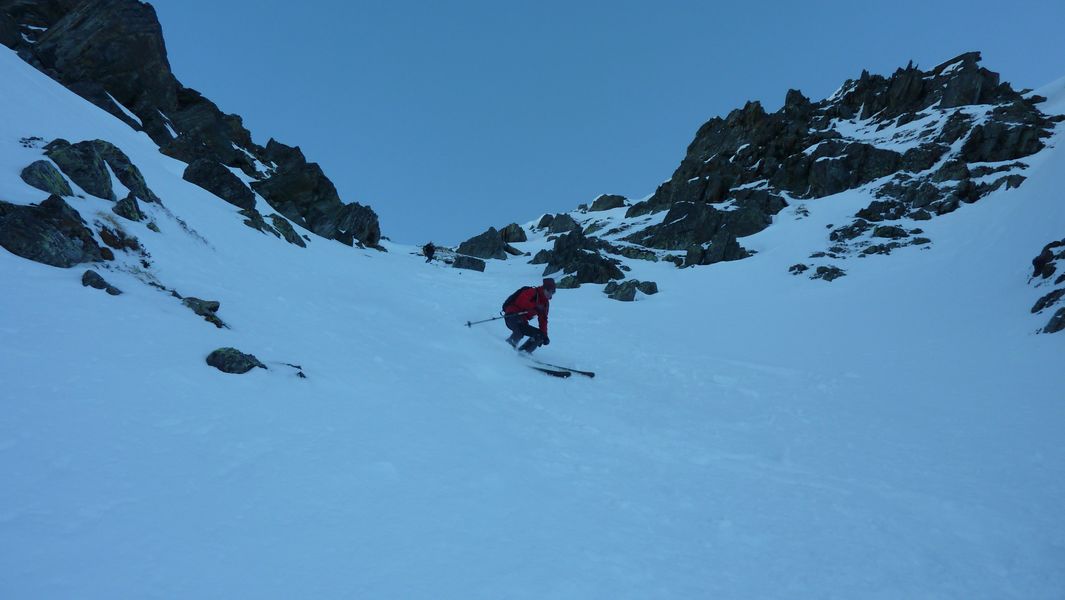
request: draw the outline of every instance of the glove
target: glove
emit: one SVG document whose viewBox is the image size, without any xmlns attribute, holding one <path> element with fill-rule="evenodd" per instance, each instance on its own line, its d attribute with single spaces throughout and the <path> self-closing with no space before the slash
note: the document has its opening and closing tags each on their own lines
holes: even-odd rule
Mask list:
<svg viewBox="0 0 1065 600">
<path fill-rule="evenodd" d="M 546 334 L 545 333 L 542 337 L 542 345 L 546 346 L 550 344 L 550 340 Z"/>
</svg>

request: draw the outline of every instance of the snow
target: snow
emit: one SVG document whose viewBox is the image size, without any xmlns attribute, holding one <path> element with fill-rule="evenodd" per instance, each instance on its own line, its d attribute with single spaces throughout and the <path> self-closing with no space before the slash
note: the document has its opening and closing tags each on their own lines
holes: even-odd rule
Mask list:
<svg viewBox="0 0 1065 600">
<path fill-rule="evenodd" d="M 169 118 L 161 111 L 157 109 L 157 111 L 163 118 L 163 123 L 167 130 L 173 138 L 177 138 L 179 135 L 174 129 Z"/>
<path fill-rule="evenodd" d="M 962 68 L 964 64 L 964 60 L 959 60 L 947 66 L 940 72 L 939 76 L 947 76 L 958 70 Z"/>
<path fill-rule="evenodd" d="M 385 243 L 389 253 L 355 249 L 319 238 L 303 249 L 243 226 L 235 208 L 181 179 L 183 164 L 161 155 L 150 141 L 0 49 L 6 91 L 0 98 L 0 197 L 23 204 L 44 198 L 17 177 L 41 153 L 16 143 L 22 137 L 109 140 L 127 153 L 168 208 L 198 235 L 188 234 L 159 207 L 143 203 L 164 233 L 122 221 L 150 250 L 154 276 L 183 294 L 222 301 L 219 315 L 232 328 L 217 329 L 138 277 L 136 257 L 119 256 L 120 268 L 95 267 L 125 294 L 116 298 L 80 285 L 81 268 L 59 270 L 0 252 L 0 399 L 5 417 L 0 420 L 0 597 L 735 598 L 1056 598 L 1065 587 L 1065 548 L 1062 335 L 1033 335 L 1049 316 L 1027 313 L 1040 292 L 1027 286 L 1031 260 L 1046 242 L 1063 236 L 1065 153 L 1052 149 L 1031 160 L 1025 184 L 923 224 L 933 248 L 838 262 L 848 275 L 831 283 L 790 276 L 786 268 L 825 246 L 828 224 L 841 224 L 869 200 L 861 191 L 805 202 L 809 217 L 784 220 L 742 242 L 759 254 L 745 260 L 682 271 L 667 263 L 632 261 L 630 277 L 657 281 L 662 293 L 631 303 L 610 302 L 596 285 L 558 292 L 551 309 L 551 345 L 537 352 L 543 360 L 595 370 L 597 378 L 547 378 L 514 358 L 498 321 L 467 329 L 465 321 L 493 316 L 512 289 L 538 281 L 542 267 L 519 260 L 491 261 L 485 274 L 426 264 L 414 248 Z M 254 353 L 271 367 L 238 377 L 205 366 L 208 352 L 224 345 Z M 89 197 L 67 199 L 88 219 L 111 204 Z M 519 248 L 533 253 L 551 242 L 535 235 Z M 309 378 L 299 379 L 279 361 L 300 364 Z M 622 219 L 623 208 L 593 215 L 596 219 Z"/>
<path fill-rule="evenodd" d="M 107 93 L 108 98 L 128 117 L 134 122 L 139 125 L 143 126 L 143 124 L 139 118 L 131 111 L 125 106 L 114 98 L 110 93 Z"/>
<path fill-rule="evenodd" d="M 935 138 L 941 132 L 943 127 L 954 113 L 962 112 L 971 117 L 975 125 L 985 123 L 993 109 L 994 105 L 973 105 L 952 109 L 940 109 L 937 104 L 926 110 L 928 115 L 900 126 L 897 122 L 882 128 L 883 123 L 874 116 L 864 120 L 833 119 L 830 127 L 840 133 L 845 140 L 858 141 L 872 145 L 880 149 L 903 153 Z M 817 148 L 817 144 L 806 150 L 808 154 Z"/>
<path fill-rule="evenodd" d="M 1065 77 L 1064 77 L 1053 82 L 1034 91 L 1034 94 L 1049 98 L 1046 102 L 1039 105 L 1040 110 L 1045 114 L 1050 115 L 1056 115 L 1065 114 Z"/>
</svg>

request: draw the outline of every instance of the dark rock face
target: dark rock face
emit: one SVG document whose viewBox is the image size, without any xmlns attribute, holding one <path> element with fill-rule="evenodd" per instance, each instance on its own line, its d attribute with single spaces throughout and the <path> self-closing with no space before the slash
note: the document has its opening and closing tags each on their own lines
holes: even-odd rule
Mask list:
<svg viewBox="0 0 1065 600">
<path fill-rule="evenodd" d="M 486 259 L 496 259 L 505 260 L 507 255 L 505 248 L 506 244 L 503 240 L 501 233 L 492 226 L 487 231 L 461 243 L 456 250 L 460 254 Z"/>
<path fill-rule="evenodd" d="M 306 248 L 306 242 L 297 233 L 289 221 L 277 215 L 270 215 L 271 221 L 275 230 L 289 243 Z"/>
<path fill-rule="evenodd" d="M 48 28 L 36 46 L 35 57 L 43 68 L 57 74 L 60 82 L 124 120 L 130 121 L 107 97 L 108 92 L 143 119 L 146 106 L 152 104 L 166 106 L 174 104 L 173 93 L 177 83 L 170 71 L 161 30 L 153 8 L 147 4 L 117 0 L 91 0 L 75 4 Z"/>
<path fill-rule="evenodd" d="M 604 288 L 604 292 L 609 298 L 620 301 L 629 302 L 636 300 L 636 290 L 648 295 L 652 295 L 658 292 L 657 283 L 648 281 L 644 282 L 634 279 L 630 279 L 620 283 L 614 282 L 608 283 Z"/>
<path fill-rule="evenodd" d="M 223 328 L 227 326 L 216 314 L 220 307 L 220 303 L 217 301 L 204 300 L 193 297 L 187 297 L 182 300 L 183 304 L 205 320 L 219 328 Z"/>
<path fill-rule="evenodd" d="M 239 115 L 226 114 L 199 92 L 181 85 L 171 71 L 160 26 L 153 7 L 137 0 L 19 0 L 6 2 L 0 12 L 0 41 L 18 50 L 22 58 L 77 93 L 131 126 L 148 134 L 164 154 L 191 164 L 202 159 L 239 169 L 265 186 L 261 192 L 278 212 L 318 235 L 351 245 L 355 242 L 380 249 L 380 229 L 377 216 L 368 206 L 341 203 L 332 184 L 314 163 L 307 163 L 300 151 L 271 140 L 266 148 L 254 144 Z M 30 44 L 10 32 L 19 22 L 48 29 Z M 108 159 L 117 176 L 144 202 L 157 202 L 150 191 L 125 181 L 120 170 Z M 243 208 L 250 208 L 246 194 L 229 185 L 223 198 Z M 89 193 L 112 199 L 106 188 L 81 186 Z M 127 116 L 117 102 L 131 111 L 141 122 Z M 102 184 L 103 180 L 86 175 L 88 181 Z M 60 166 L 76 184 L 82 183 Z"/>
<path fill-rule="evenodd" d="M 504 243 L 517 243 L 526 242 L 528 238 L 526 233 L 522 227 L 516 223 L 512 223 L 501 230 L 501 236 Z"/>
<path fill-rule="evenodd" d="M 603 211 L 623 207 L 625 206 L 627 200 L 624 196 L 616 195 L 601 195 L 593 201 L 589 209 L 588 210 L 592 212 Z"/>
<path fill-rule="evenodd" d="M 624 239 L 648 247 L 670 250 L 683 250 L 693 245 L 709 242 L 724 224 L 724 213 L 707 204 L 691 202 L 679 202 L 671 206 L 661 224 L 650 227 Z"/>
<path fill-rule="evenodd" d="M 869 206 L 859 211 L 855 216 L 868 221 L 878 222 L 886 220 L 897 220 L 905 216 L 907 210 L 904 203 L 896 201 L 873 201 Z"/>
<path fill-rule="evenodd" d="M 51 196 L 38 206 L 21 206 L 0 201 L 0 246 L 18 256 L 52 266 L 67 268 L 82 263 L 103 260 L 104 254 L 96 242 L 93 235 L 77 212 L 58 196 Z"/>
<path fill-rule="evenodd" d="M 1060 271 L 1065 271 L 1065 239 L 1050 242 L 1044 246 L 1042 250 L 1032 261 L 1033 268 L 1032 283 L 1037 286 L 1047 285 L 1053 277 L 1052 285 L 1057 286 L 1065 283 L 1065 272 L 1053 278 Z M 1065 298 L 1065 286 L 1048 292 L 1038 299 L 1031 309 L 1031 313 L 1037 313 L 1055 306 Z M 1047 324 L 1042 328 L 1041 333 L 1055 333 L 1065 329 L 1065 307 L 1058 308 Z"/>
<path fill-rule="evenodd" d="M 639 282 L 638 280 L 637 288 L 643 293 L 647 295 L 653 295 L 658 293 L 658 287 L 656 282 L 650 281 L 645 281 Z"/>
<path fill-rule="evenodd" d="M 581 284 L 574 275 L 567 275 L 557 282 L 557 288 L 564 289 L 574 289 L 579 288 Z"/>
<path fill-rule="evenodd" d="M 221 163 L 207 158 L 200 158 L 188 165 L 183 174 L 183 179 L 192 183 L 208 191 L 235 206 L 245 209 L 251 209 L 255 207 L 255 197 L 253 192 L 235 175 Z"/>
<path fill-rule="evenodd" d="M 206 360 L 207 364 L 220 370 L 226 373 L 235 374 L 244 374 L 254 368 L 261 368 L 265 369 L 268 368 L 252 354 L 246 354 L 234 348 L 228 347 L 217 349 L 209 354 Z"/>
<path fill-rule="evenodd" d="M 719 231 L 707 246 L 697 244 L 688 247 L 683 266 L 710 265 L 718 262 L 740 260 L 751 255 L 739 244 L 734 235 L 727 231 Z"/>
<path fill-rule="evenodd" d="M 815 273 L 810 279 L 822 279 L 829 282 L 845 275 L 845 271 L 833 265 L 817 267 Z"/>
<path fill-rule="evenodd" d="M 146 218 L 144 214 L 141 210 L 135 195 L 131 192 L 127 197 L 117 202 L 111 211 L 127 220 L 139 222 Z"/>
<path fill-rule="evenodd" d="M 1054 241 L 1046 244 L 1038 256 L 1032 260 L 1034 270 L 1032 277 L 1039 277 L 1043 279 L 1049 278 L 1056 272 L 1057 268 L 1056 262 L 1065 259 L 1065 239 L 1058 241 Z"/>
<path fill-rule="evenodd" d="M 625 240 L 645 246 L 668 250 L 686 250 L 695 245 L 702 245 L 725 233 L 729 234 L 734 238 L 753 234 L 766 228 L 772 221 L 772 217 L 786 205 L 781 197 L 768 194 L 743 194 L 736 198 L 738 208 L 729 211 L 719 210 L 710 204 L 691 202 L 678 202 L 672 205 L 660 224 L 649 227 L 629 236 Z"/>
<path fill-rule="evenodd" d="M 45 148 L 47 156 L 76 184 L 88 193 L 98 197 L 112 201 L 116 200 L 112 187 L 112 181 L 104 160 L 95 146 L 92 142 L 82 142 L 71 144 L 65 140 L 60 139 L 52 142 Z"/>
<path fill-rule="evenodd" d="M 18 25 L 15 20 L 4 12 L 0 12 L 0 44 L 9 47 L 15 47 L 19 41 Z"/>
<path fill-rule="evenodd" d="M 873 237 L 893 239 L 899 239 L 908 237 L 908 233 L 903 228 L 896 226 L 881 226 L 875 228 L 873 232 Z"/>
<path fill-rule="evenodd" d="M 261 213 L 251 207 L 238 212 L 247 218 L 242 222 L 247 226 L 264 233 L 270 233 L 275 235 L 279 235 L 279 233 L 267 224 Z"/>
<path fill-rule="evenodd" d="M 570 215 L 564 213 L 555 215 L 548 226 L 548 231 L 551 233 L 566 233 L 581 229 L 579 225 Z"/>
<path fill-rule="evenodd" d="M 477 258 L 461 255 L 456 255 L 452 264 L 452 267 L 483 272 L 486 267 L 485 261 Z"/>
<path fill-rule="evenodd" d="M 72 196 L 73 193 L 67 181 L 51 162 L 39 160 L 26 167 L 21 173 L 21 179 L 28 184 L 51 195 L 64 196 Z"/>
<path fill-rule="evenodd" d="M 1042 329 L 1042 333 L 1056 333 L 1065 329 L 1065 307 L 1063 307 L 1058 309 L 1048 322 L 1046 326 Z"/>
<path fill-rule="evenodd" d="M 554 215 L 546 214 L 541 217 L 541 218 L 536 227 L 538 229 L 542 229 L 546 228 L 550 226 L 554 219 Z"/>
<path fill-rule="evenodd" d="M 117 179 L 142 201 L 159 203 L 159 199 L 148 187 L 139 170 L 120 149 L 106 141 L 100 140 L 85 141 L 72 144 L 62 139 L 57 139 L 45 146 L 45 152 L 73 182 L 92 195 L 115 201 L 111 177 L 107 167 L 114 173 Z M 45 161 L 38 161 L 35 165 Z"/>
<path fill-rule="evenodd" d="M 305 163 L 277 173 L 268 179 L 252 183 L 252 187 L 276 210 L 287 218 L 320 236 L 350 245 L 356 240 L 367 246 L 375 247 L 379 244 L 381 235 L 377 215 L 370 209 L 355 203 L 346 205 L 342 203 L 333 184 L 315 163 Z"/>
<path fill-rule="evenodd" d="M 86 287 L 91 287 L 105 291 L 110 295 L 116 296 L 122 294 L 121 290 L 111 285 L 101 276 L 96 271 L 88 270 L 84 272 L 82 279 L 82 285 Z"/>
<path fill-rule="evenodd" d="M 609 298 L 620 301 L 627 302 L 635 301 L 638 282 L 635 280 L 629 280 L 621 283 L 613 282 L 608 283 L 604 288 L 604 292 Z"/>
<path fill-rule="evenodd" d="M 1064 297 L 1065 297 L 1065 288 L 1052 291 L 1040 298 L 1033 306 L 1031 310 L 1033 314 L 1041 311 L 1054 305 Z"/>
<path fill-rule="evenodd" d="M 832 241 L 847 242 L 877 232 L 870 224 L 909 218 L 925 219 L 947 214 L 998 189 L 1020 186 L 1024 163 L 971 167 L 971 163 L 1015 161 L 1042 150 L 1056 120 L 1039 113 L 1037 98 L 1025 98 L 979 64 L 979 53 L 967 53 L 925 72 L 910 65 L 887 78 L 863 73 L 859 79 L 846 82 L 834 96 L 814 104 L 795 89 L 788 92 L 783 109 L 769 115 L 757 101 L 703 124 L 671 179 L 661 185 L 649 199 L 630 206 L 625 217 L 632 218 L 666 211 L 660 223 L 629 234 L 625 240 L 655 248 L 682 250 L 704 244 L 725 229 L 739 238 L 762 230 L 784 205 L 783 195 L 809 200 L 868 185 L 879 199 L 856 215 L 858 220 L 832 231 Z M 900 131 L 909 122 L 929 118 L 933 126 Z M 892 149 L 905 140 L 905 151 Z M 849 121 L 848 127 L 836 127 L 840 121 Z"/>
<path fill-rule="evenodd" d="M 145 202 L 160 203 L 159 198 L 148 187 L 140 171 L 120 149 L 108 142 L 101 140 L 93 140 L 91 143 L 122 184 L 128 188 L 136 197 Z"/>
<path fill-rule="evenodd" d="M 599 251 L 609 251 L 611 247 L 600 239 L 585 237 L 579 228 L 556 239 L 552 250 L 538 253 L 531 264 L 547 264 L 543 273 L 544 277 L 560 271 L 574 275 L 578 283 L 606 283 L 613 279 L 623 279 L 624 275 L 618 265 L 618 261 L 602 256 Z"/>
<path fill-rule="evenodd" d="M 289 221 L 278 215 L 270 215 L 271 222 L 267 223 L 266 219 L 256 209 L 250 208 L 240 210 L 239 213 L 247 218 L 242 222 L 248 226 L 261 232 L 271 234 L 276 237 L 285 239 L 289 243 L 302 247 L 306 247 L 306 242 L 295 230 Z"/>
</svg>

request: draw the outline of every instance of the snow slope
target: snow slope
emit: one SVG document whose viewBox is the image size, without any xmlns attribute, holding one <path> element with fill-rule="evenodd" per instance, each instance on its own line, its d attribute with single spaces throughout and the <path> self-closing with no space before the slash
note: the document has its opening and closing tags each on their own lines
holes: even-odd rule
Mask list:
<svg viewBox="0 0 1065 600">
<path fill-rule="evenodd" d="M 935 245 L 849 261 L 847 276 L 830 283 L 790 276 L 786 269 L 823 245 L 827 229 L 869 202 L 856 191 L 804 203 L 811 216 L 800 219 L 788 208 L 767 231 L 743 240 L 756 257 L 683 271 L 667 263 L 637 263 L 630 276 L 657 281 L 663 293 L 632 303 L 610 302 L 596 285 L 560 291 L 552 304 L 551 345 L 539 352 L 545 360 L 593 369 L 596 379 L 555 380 L 528 369 L 505 345 L 499 321 L 467 329 L 466 320 L 493 316 L 510 290 L 538 281 L 541 268 L 518 260 L 492 261 L 486 274 L 425 264 L 415 248 L 391 245 L 386 255 L 316 238 L 304 250 L 243 226 L 233 207 L 180 179 L 183 164 L 160 155 L 151 142 L 0 49 L 0 198 L 24 204 L 44 199 L 17 176 L 41 151 L 18 144 L 21 137 L 109 140 L 127 153 L 168 208 L 197 235 L 152 206 L 161 234 L 125 224 L 149 249 L 158 281 L 189 295 L 222 301 L 219 315 L 232 329 L 216 329 L 129 270 L 100 271 L 126 294 L 116 297 L 80 285 L 81 269 L 54 269 L 0 251 L 0 475 L 0 598 L 348 597 L 395 598 L 1060 598 L 1065 585 L 1064 375 L 1060 367 L 1065 335 L 1033 335 L 1047 317 L 1027 313 L 1040 292 L 1027 286 L 1031 260 L 1047 242 L 1065 235 L 1065 154 L 1057 147 L 1034 158 L 1024 185 L 925 224 Z M 204 356 L 223 345 L 254 353 L 272 368 L 236 377 L 208 368 Z M 109 205 L 103 200 L 71 198 L 87 221 Z M 308 379 L 277 363 L 300 363 Z M 543 240 L 518 245 L 534 254 Z"/>
</svg>

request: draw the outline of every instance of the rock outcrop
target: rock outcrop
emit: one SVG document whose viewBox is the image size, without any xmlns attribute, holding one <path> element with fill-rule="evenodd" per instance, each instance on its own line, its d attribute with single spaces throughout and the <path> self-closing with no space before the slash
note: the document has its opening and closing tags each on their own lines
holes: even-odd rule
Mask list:
<svg viewBox="0 0 1065 600">
<path fill-rule="evenodd" d="M 1031 312 L 1035 314 L 1051 309 L 1065 300 L 1065 238 L 1047 243 L 1038 255 L 1032 260 L 1033 272 L 1031 281 L 1037 287 L 1052 286 L 1056 288 L 1042 295 L 1031 308 Z M 1055 333 L 1065 329 L 1065 307 L 1061 307 L 1055 311 L 1045 326 L 1040 330 L 1044 333 Z"/>
<path fill-rule="evenodd" d="M 214 325 L 218 328 L 225 328 L 228 326 L 216 315 L 221 303 L 217 301 L 203 300 L 192 296 L 181 299 L 183 304 L 206 321 Z"/>
<path fill-rule="evenodd" d="M 37 206 L 23 206 L 0 201 L 0 246 L 18 256 L 52 266 L 68 268 L 81 263 L 99 261 L 105 259 L 105 252 L 96 242 L 92 232 L 74 209 L 60 197 L 52 195 Z"/>
<path fill-rule="evenodd" d="M 207 158 L 199 158 L 190 163 L 183 173 L 183 179 L 192 183 L 208 191 L 229 203 L 242 209 L 251 209 L 255 207 L 255 196 L 251 189 L 227 168 L 217 161 Z"/>
<path fill-rule="evenodd" d="M 128 220 L 138 222 L 144 220 L 146 217 L 140 207 L 135 195 L 132 192 L 124 198 L 116 203 L 112 210 L 116 214 Z"/>
<path fill-rule="evenodd" d="M 64 196 L 72 196 L 73 194 L 69 184 L 61 173 L 50 161 L 38 160 L 26 167 L 20 174 L 22 180 L 32 186 L 51 195 Z"/>
<path fill-rule="evenodd" d="M 617 195 L 609 195 L 603 194 L 594 200 L 588 210 L 594 212 L 609 210 L 626 206 L 627 199 L 623 196 Z"/>
<path fill-rule="evenodd" d="M 243 374 L 248 372 L 255 368 L 268 369 L 263 363 L 253 355 L 244 353 L 232 347 L 223 347 L 215 350 L 208 355 L 205 362 L 210 366 L 214 367 L 223 372 L 233 374 Z"/>
<path fill-rule="evenodd" d="M 83 286 L 106 291 L 110 295 L 116 296 L 122 294 L 121 290 L 111 285 L 98 273 L 92 270 L 88 270 L 84 272 L 81 281 Z"/>
<path fill-rule="evenodd" d="M 620 283 L 612 281 L 605 286 L 603 291 L 609 298 L 620 301 L 629 302 L 636 300 L 636 292 L 639 291 L 646 295 L 652 295 L 658 293 L 657 283 L 649 281 L 643 282 L 634 279 L 630 279 Z"/>
<path fill-rule="evenodd" d="M 65 140 L 58 139 L 45 146 L 46 154 L 70 180 L 86 192 L 97 197 L 113 201 L 117 199 L 113 191 L 112 180 L 105 161 L 94 144 L 87 141 L 71 144 Z"/>
<path fill-rule="evenodd" d="M 979 64 L 980 53 L 966 53 L 925 72 L 911 65 L 887 78 L 863 72 L 859 79 L 846 82 L 835 95 L 816 104 L 794 89 L 788 92 L 783 108 L 770 115 L 755 101 L 723 118 L 710 119 L 697 133 L 677 171 L 649 199 L 631 206 L 626 213 L 629 218 L 668 211 L 659 226 L 631 234 L 630 240 L 657 248 L 679 248 L 686 242 L 700 244 L 714 236 L 716 228 L 727 229 L 740 238 L 763 229 L 786 204 L 784 198 L 817 198 L 888 179 L 871 190 L 880 197 L 855 216 L 864 221 L 884 221 L 946 214 L 997 189 L 1021 185 L 1025 164 L 1017 161 L 1042 149 L 1056 119 L 1047 117 L 1038 110 L 1039 97 L 1023 96 Z M 1004 165 L 970 167 L 971 163 L 1008 163 Z"/>
<path fill-rule="evenodd" d="M 351 246 L 356 241 L 370 247 L 377 247 L 382 237 L 377 216 L 372 210 L 357 203 L 347 204 L 342 203 L 334 186 L 317 164 L 298 161 L 286 162 L 286 168 L 277 170 L 271 177 L 252 183 L 252 188 L 257 192 L 277 211 L 287 218 L 326 239 L 334 239 Z"/>
<path fill-rule="evenodd" d="M 492 226 L 488 230 L 461 243 L 459 245 L 456 251 L 460 254 L 485 259 L 496 259 L 505 260 L 507 255 L 504 249 L 505 244 L 499 231 Z"/>
<path fill-rule="evenodd" d="M 272 141 L 265 148 L 254 143 L 240 116 L 225 113 L 197 91 L 183 86 L 172 74 L 160 25 L 152 5 L 134 0 L 35 0 L 0 4 L 0 42 L 18 51 L 19 56 L 86 99 L 151 137 L 164 154 L 193 165 L 202 160 L 238 169 L 261 184 L 260 194 L 281 214 L 318 235 L 350 245 L 355 243 L 380 249 L 380 229 L 377 216 L 371 208 L 355 203 L 345 204 L 317 164 L 307 162 L 300 151 Z M 76 167 L 76 176 L 51 154 L 64 173 L 91 195 L 114 200 L 109 181 L 102 176 L 101 162 L 85 145 L 62 151 Z M 200 173 L 201 163 L 190 176 L 193 181 L 241 208 L 253 208 L 249 195 L 219 173 Z M 158 201 L 148 192 L 124 179 L 120 169 L 107 160 L 118 177 L 144 202 Z"/>
<path fill-rule="evenodd" d="M 452 267 L 461 269 L 472 270 L 481 272 L 485 271 L 486 265 L 485 261 L 474 257 L 462 255 L 456 255 L 453 260 Z"/>
<path fill-rule="evenodd" d="M 526 242 L 528 238 L 526 233 L 522 227 L 516 223 L 512 223 L 501 230 L 501 237 L 504 243 L 517 243 Z"/>
<path fill-rule="evenodd" d="M 624 275 L 619 266 L 619 261 L 602 255 L 600 251 L 609 252 L 610 245 L 597 238 L 586 237 L 579 228 L 559 237 L 555 240 L 552 250 L 539 252 L 530 263 L 535 264 L 547 264 L 542 275 L 546 276 L 559 272 L 574 276 L 577 283 L 607 283 L 614 279 L 623 279 Z"/>
</svg>

